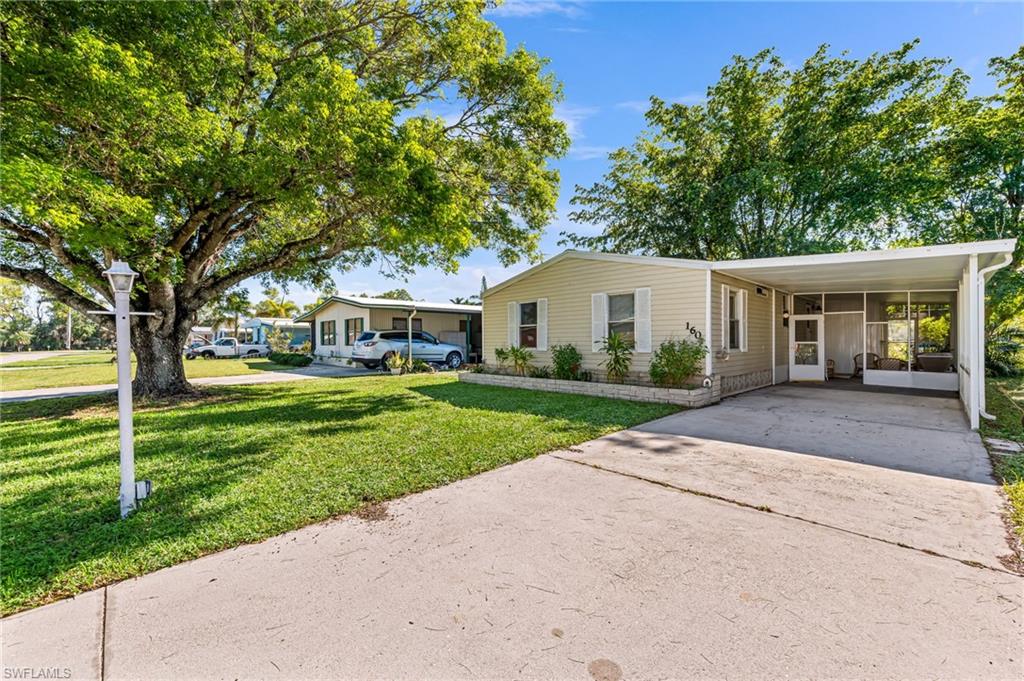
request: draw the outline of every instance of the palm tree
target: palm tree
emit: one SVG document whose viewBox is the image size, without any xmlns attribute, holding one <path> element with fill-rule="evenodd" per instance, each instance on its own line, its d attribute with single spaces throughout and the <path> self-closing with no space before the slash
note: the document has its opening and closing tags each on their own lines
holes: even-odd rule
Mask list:
<svg viewBox="0 0 1024 681">
<path fill-rule="evenodd" d="M 256 316 L 284 318 L 291 318 L 298 314 L 300 310 L 299 306 L 292 301 L 285 299 L 284 294 L 274 287 L 267 287 L 263 292 L 265 299 L 257 304 L 255 311 Z"/>
<path fill-rule="evenodd" d="M 463 297 L 459 297 L 451 298 L 450 302 L 454 304 L 467 305 L 480 305 L 480 300 L 478 296 L 471 296 L 467 298 Z"/>
</svg>

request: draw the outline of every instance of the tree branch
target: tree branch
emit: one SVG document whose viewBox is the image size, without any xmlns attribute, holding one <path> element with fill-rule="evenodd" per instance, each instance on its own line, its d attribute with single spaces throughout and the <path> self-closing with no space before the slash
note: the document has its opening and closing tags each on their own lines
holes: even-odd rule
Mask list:
<svg viewBox="0 0 1024 681">
<path fill-rule="evenodd" d="M 37 287 L 51 294 L 55 299 L 84 314 L 102 308 L 100 304 L 78 292 L 54 278 L 41 268 L 28 269 L 15 267 L 5 263 L 0 263 L 0 276 L 12 278 Z M 93 315 L 98 322 L 108 328 L 113 328 L 114 324 L 113 318 L 106 315 Z"/>
</svg>

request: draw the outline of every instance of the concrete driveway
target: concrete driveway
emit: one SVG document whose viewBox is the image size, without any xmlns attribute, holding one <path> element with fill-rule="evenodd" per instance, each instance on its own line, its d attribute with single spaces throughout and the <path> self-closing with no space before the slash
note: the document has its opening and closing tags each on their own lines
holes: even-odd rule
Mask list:
<svg viewBox="0 0 1024 681">
<path fill-rule="evenodd" d="M 340 519 L 214 555 L 3 620 L 3 667 L 69 670 L 72 678 L 139 679 L 248 678 L 557 678 L 561 679 L 714 678 L 1021 678 L 1022 578 L 1002 570 L 898 545 L 880 533 L 887 524 L 855 503 L 885 498 L 884 476 L 949 481 L 970 490 L 987 483 L 969 479 L 977 462 L 942 467 L 950 477 L 844 460 L 821 453 L 708 449 L 709 438 L 668 432 L 698 425 L 689 412 L 567 452 L 556 452 L 393 502 L 373 520 Z M 775 476 L 791 473 L 797 463 L 869 468 L 873 476 L 845 470 L 848 499 L 829 513 L 823 496 L 788 516 L 675 487 L 668 473 L 652 476 L 596 469 L 698 456 L 715 464 L 697 482 L 716 486 L 759 456 L 780 461 L 749 474 L 759 498 L 776 509 L 801 487 Z M 696 412 L 710 423 L 731 413 L 745 417 L 750 432 L 780 438 L 757 417 L 759 402 L 787 424 L 782 391 L 765 391 Z M 965 531 L 986 525 L 981 492 Z M 973 443 L 967 434 L 953 428 L 937 439 Z M 965 537 L 965 554 L 996 550 Z M 939 533 L 954 545 L 952 528 Z M 729 483 L 738 495 L 747 486 Z"/>
<path fill-rule="evenodd" d="M 730 398 L 711 408 L 684 412 L 582 445 L 566 456 L 598 467 L 726 499 L 870 537 L 996 568 L 1009 550 L 1000 513 L 1002 502 L 986 452 L 978 435 L 970 430 L 956 399 L 782 385 Z"/>
</svg>

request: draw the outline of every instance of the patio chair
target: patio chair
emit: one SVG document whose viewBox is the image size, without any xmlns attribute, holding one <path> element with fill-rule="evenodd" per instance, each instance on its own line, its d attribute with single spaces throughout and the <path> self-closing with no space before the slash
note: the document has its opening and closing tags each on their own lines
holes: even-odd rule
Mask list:
<svg viewBox="0 0 1024 681">
<path fill-rule="evenodd" d="M 826 380 L 832 380 L 835 376 L 835 359 L 827 359 L 826 364 Z"/>
<path fill-rule="evenodd" d="M 863 353 L 857 353 L 854 357 L 854 376 L 862 376 L 864 368 Z M 867 353 L 867 368 L 876 369 L 879 357 L 876 353 Z"/>
<path fill-rule="evenodd" d="M 904 361 L 896 358 L 882 358 L 877 361 L 877 369 L 894 371 L 903 370 L 905 367 Z"/>
</svg>

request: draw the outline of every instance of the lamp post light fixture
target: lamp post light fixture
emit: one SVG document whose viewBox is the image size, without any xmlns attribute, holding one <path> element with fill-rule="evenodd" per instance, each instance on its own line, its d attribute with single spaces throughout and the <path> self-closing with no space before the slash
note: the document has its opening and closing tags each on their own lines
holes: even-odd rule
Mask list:
<svg viewBox="0 0 1024 681">
<path fill-rule="evenodd" d="M 154 313 L 132 313 L 129 309 L 131 288 L 138 273 L 133 271 L 125 261 L 114 261 L 109 269 L 103 273 L 108 279 L 114 294 L 114 310 L 116 333 L 120 454 L 120 511 L 122 519 L 134 510 L 138 501 L 147 497 L 151 490 L 151 481 L 135 481 L 135 473 L 133 425 L 133 412 L 130 357 L 131 353 L 130 315 L 150 315 Z"/>
</svg>

